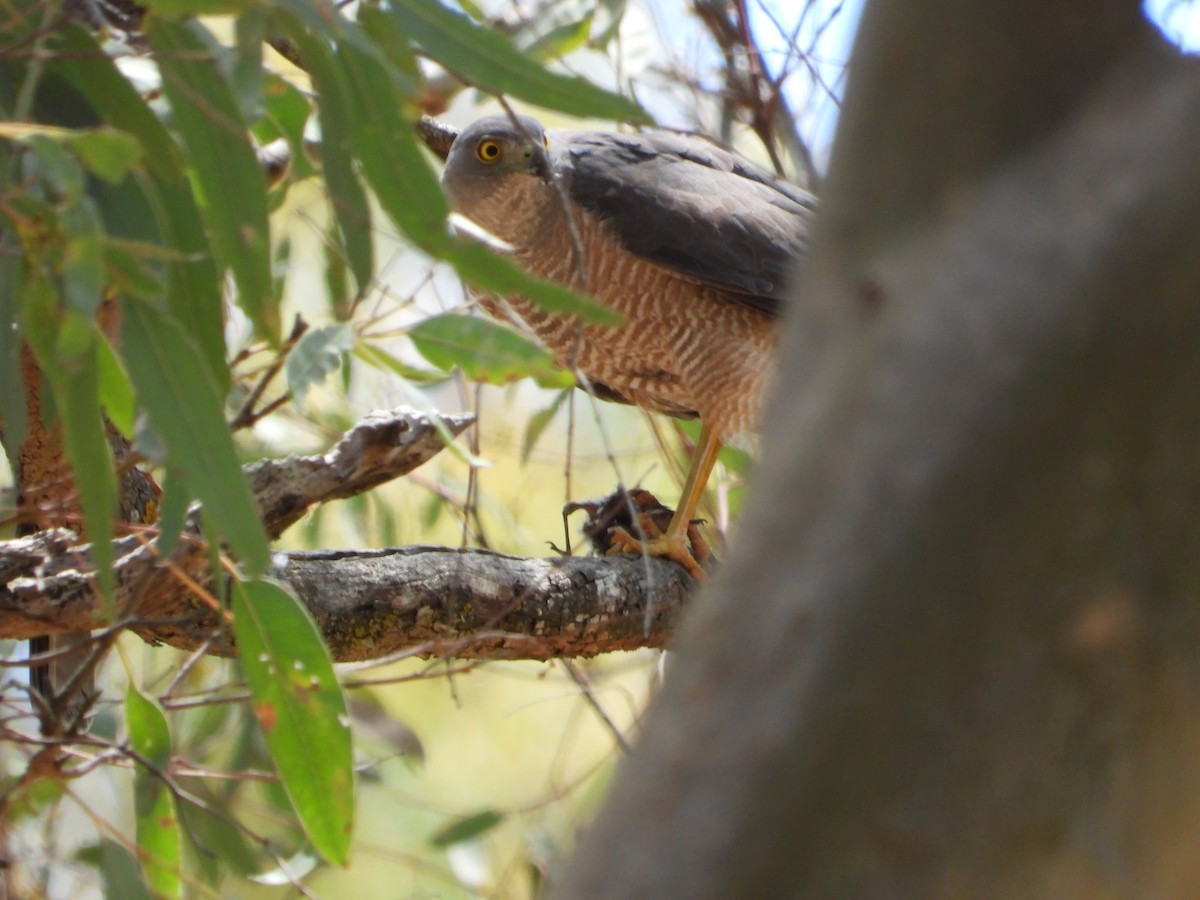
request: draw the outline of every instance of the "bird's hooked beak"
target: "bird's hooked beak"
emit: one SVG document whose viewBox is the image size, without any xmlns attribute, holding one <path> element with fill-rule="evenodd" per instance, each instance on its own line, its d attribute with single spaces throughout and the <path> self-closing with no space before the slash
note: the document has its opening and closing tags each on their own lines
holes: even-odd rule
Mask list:
<svg viewBox="0 0 1200 900">
<path fill-rule="evenodd" d="M 541 179 L 547 185 L 553 181 L 553 173 L 548 153 L 544 147 L 534 144 L 530 144 L 525 151 L 528 160 L 527 165 L 528 171 Z"/>
</svg>

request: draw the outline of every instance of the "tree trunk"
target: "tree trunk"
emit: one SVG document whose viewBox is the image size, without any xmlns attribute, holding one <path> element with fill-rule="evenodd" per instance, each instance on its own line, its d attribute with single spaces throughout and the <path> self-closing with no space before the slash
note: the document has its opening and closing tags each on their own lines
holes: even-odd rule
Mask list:
<svg viewBox="0 0 1200 900">
<path fill-rule="evenodd" d="M 807 276 L 785 346 L 756 497 L 730 560 L 681 633 L 678 657 L 634 755 L 553 896 L 566 898 L 893 897 L 1194 897 L 1200 877 L 1200 493 L 1200 65 L 1165 46 L 1132 3 L 874 2 L 864 16 Z"/>
</svg>

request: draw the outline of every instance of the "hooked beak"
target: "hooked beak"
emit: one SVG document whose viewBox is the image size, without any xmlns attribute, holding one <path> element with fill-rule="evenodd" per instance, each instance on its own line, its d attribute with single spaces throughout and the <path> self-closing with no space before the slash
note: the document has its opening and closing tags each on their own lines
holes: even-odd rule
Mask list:
<svg viewBox="0 0 1200 900">
<path fill-rule="evenodd" d="M 553 174 L 548 154 L 544 148 L 539 146 L 531 146 L 528 151 L 529 155 L 527 166 L 530 173 L 540 178 L 547 185 L 553 181 Z"/>
</svg>

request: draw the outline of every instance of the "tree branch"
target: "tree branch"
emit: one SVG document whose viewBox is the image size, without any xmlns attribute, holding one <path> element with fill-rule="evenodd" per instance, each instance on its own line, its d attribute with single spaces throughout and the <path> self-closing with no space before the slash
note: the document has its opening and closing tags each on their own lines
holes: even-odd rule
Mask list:
<svg viewBox="0 0 1200 900">
<path fill-rule="evenodd" d="M 399 653 L 471 657 L 543 659 L 560 656 L 588 656 L 615 650 L 663 646 L 671 619 L 689 595 L 691 583 L 681 569 L 669 563 L 632 557 L 527 559 L 479 550 L 410 547 L 390 549 L 276 554 L 271 576 L 291 586 L 315 617 L 337 661 L 361 661 Z M 324 455 L 259 461 L 245 469 L 269 534 L 276 537 L 318 503 L 353 496 L 416 468 L 445 446 L 436 420 L 408 409 L 369 415 Z M 198 596 L 192 584 L 214 594 L 207 553 L 199 536 L 199 507 L 193 507 L 188 530 L 168 560 L 160 561 L 153 530 L 115 540 L 118 622 L 150 640 L 190 649 L 210 641 L 210 652 L 226 656 L 234 652 L 224 614 Z M 72 531 L 56 529 L 0 544 L 0 636 L 8 638 L 95 628 L 104 622 L 86 545 L 78 545 Z M 442 416 L 439 424 L 455 436 L 474 421 L 470 415 Z"/>
</svg>

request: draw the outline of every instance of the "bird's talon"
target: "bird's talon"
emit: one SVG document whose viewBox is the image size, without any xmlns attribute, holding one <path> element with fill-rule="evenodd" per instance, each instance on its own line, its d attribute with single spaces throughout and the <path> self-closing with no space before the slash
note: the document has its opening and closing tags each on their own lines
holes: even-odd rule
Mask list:
<svg viewBox="0 0 1200 900">
<path fill-rule="evenodd" d="M 610 536 L 611 543 L 608 555 L 623 553 L 634 553 L 671 560 L 683 566 L 696 583 L 703 584 L 708 576 L 697 557 L 705 559 L 712 555 L 707 544 L 701 537 L 699 544 L 689 545 L 689 539 L 696 526 L 690 526 L 688 535 L 675 535 L 659 533 L 645 539 L 637 539 L 623 527 L 619 526 L 612 529 Z"/>
</svg>

